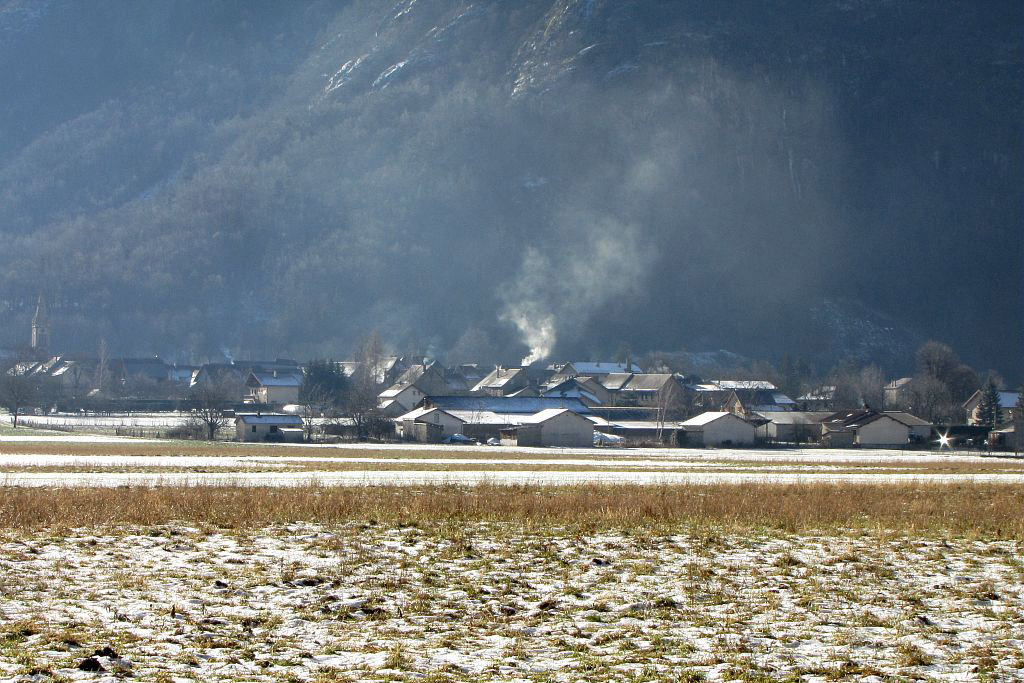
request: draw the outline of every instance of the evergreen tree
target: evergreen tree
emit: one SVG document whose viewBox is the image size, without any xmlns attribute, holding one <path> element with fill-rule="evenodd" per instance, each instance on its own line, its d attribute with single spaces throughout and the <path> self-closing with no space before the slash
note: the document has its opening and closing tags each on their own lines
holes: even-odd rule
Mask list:
<svg viewBox="0 0 1024 683">
<path fill-rule="evenodd" d="M 999 392 L 993 380 L 989 379 L 985 387 L 983 388 L 977 412 L 977 424 L 993 428 L 998 424 L 1001 415 L 999 399 Z"/>
<path fill-rule="evenodd" d="M 305 404 L 314 404 L 324 407 L 336 408 L 342 405 L 348 392 L 350 384 L 349 380 L 336 362 L 329 360 L 314 360 L 306 367 L 302 384 L 299 390 L 299 402 Z"/>
</svg>

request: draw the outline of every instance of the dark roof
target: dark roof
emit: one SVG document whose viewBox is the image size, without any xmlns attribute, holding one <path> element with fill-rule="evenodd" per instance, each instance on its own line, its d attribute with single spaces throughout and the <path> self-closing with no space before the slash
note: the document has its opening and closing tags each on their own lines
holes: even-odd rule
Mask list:
<svg viewBox="0 0 1024 683">
<path fill-rule="evenodd" d="M 576 398 L 524 397 L 499 397 L 478 395 L 480 396 L 432 396 L 424 399 L 424 403 L 446 410 L 483 411 L 498 413 L 524 413 L 531 414 L 552 408 L 565 408 L 580 414 L 590 414 L 590 410 L 583 402 Z"/>
<path fill-rule="evenodd" d="M 829 423 L 833 425 L 841 425 L 847 428 L 856 428 L 870 423 L 884 417 L 888 417 L 902 424 L 906 425 L 907 423 L 897 417 L 892 415 L 869 408 L 849 411 L 841 411 L 828 416 L 821 421 L 824 423 Z"/>
</svg>

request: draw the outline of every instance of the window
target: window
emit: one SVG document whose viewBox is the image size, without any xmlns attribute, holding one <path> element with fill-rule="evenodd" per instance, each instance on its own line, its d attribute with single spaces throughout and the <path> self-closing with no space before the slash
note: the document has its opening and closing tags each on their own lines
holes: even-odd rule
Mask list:
<svg viewBox="0 0 1024 683">
<path fill-rule="evenodd" d="M 257 430 L 257 428 L 254 424 L 251 429 L 254 434 Z"/>
</svg>

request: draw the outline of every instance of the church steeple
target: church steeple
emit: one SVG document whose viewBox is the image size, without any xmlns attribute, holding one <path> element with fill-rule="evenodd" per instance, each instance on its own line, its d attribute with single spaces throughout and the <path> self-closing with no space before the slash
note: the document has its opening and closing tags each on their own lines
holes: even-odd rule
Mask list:
<svg viewBox="0 0 1024 683">
<path fill-rule="evenodd" d="M 44 295 L 40 294 L 38 298 L 36 310 L 32 320 L 31 348 L 41 351 L 48 351 L 50 346 L 51 338 L 51 330 L 47 305 Z"/>
</svg>

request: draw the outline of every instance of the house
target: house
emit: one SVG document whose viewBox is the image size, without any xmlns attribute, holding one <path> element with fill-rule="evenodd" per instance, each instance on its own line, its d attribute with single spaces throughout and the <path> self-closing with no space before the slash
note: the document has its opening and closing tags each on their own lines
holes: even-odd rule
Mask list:
<svg viewBox="0 0 1024 683">
<path fill-rule="evenodd" d="M 430 443 L 440 442 L 445 437 L 461 433 L 466 421 L 440 408 L 418 408 L 395 419 L 398 437 L 408 440 Z"/>
<path fill-rule="evenodd" d="M 303 425 L 301 417 L 294 415 L 259 413 L 254 414 L 244 413 L 235 415 L 236 438 L 240 441 L 252 442 L 267 441 L 301 442 L 303 438 Z"/>
<path fill-rule="evenodd" d="M 549 408 L 521 419 L 518 424 L 500 430 L 502 445 L 553 447 L 593 447 L 594 422 L 566 408 Z"/>
<path fill-rule="evenodd" d="M 749 418 L 759 412 L 778 412 L 796 410 L 797 404 L 785 394 L 777 390 L 761 389 L 741 389 L 732 389 L 723 403 L 722 410 L 734 413 L 742 417 Z"/>
<path fill-rule="evenodd" d="M 752 445 L 755 440 L 755 426 L 748 421 L 730 412 L 722 411 L 709 411 L 680 423 L 680 428 L 684 431 L 687 445 L 722 446 Z"/>
<path fill-rule="evenodd" d="M 472 388 L 471 393 L 476 394 L 484 394 L 492 396 L 506 396 L 526 387 L 528 383 L 527 375 L 522 368 L 504 368 L 497 365 L 494 370 L 486 376 Z"/>
<path fill-rule="evenodd" d="M 211 381 L 216 383 L 243 386 L 250 372 L 255 371 L 271 372 L 276 370 L 286 372 L 301 373 L 301 368 L 296 361 L 287 359 L 278 359 L 274 361 L 233 361 L 229 363 L 208 363 L 201 366 L 194 372 L 190 381 L 190 387 L 194 388 Z"/>
<path fill-rule="evenodd" d="M 111 359 L 108 364 L 111 371 L 121 382 L 140 377 L 150 381 L 160 382 L 169 381 L 171 368 L 161 359 L 157 357 L 151 358 L 131 358 Z"/>
<path fill-rule="evenodd" d="M 601 381 L 602 386 L 609 392 L 611 404 L 618 406 L 639 406 L 669 408 L 672 403 L 682 403 L 686 393 L 685 388 L 677 375 L 669 373 L 615 373 L 605 376 Z"/>
<path fill-rule="evenodd" d="M 911 438 L 911 426 L 905 423 L 909 420 L 901 413 L 887 413 L 868 408 L 835 413 L 822 420 L 823 433 L 822 442 L 832 446 L 855 445 L 874 447 L 901 447 L 907 445 Z"/>
<path fill-rule="evenodd" d="M 248 393 L 247 399 L 253 402 L 271 405 L 278 405 L 293 404 L 298 402 L 299 390 L 303 381 L 303 373 L 295 371 L 290 372 L 275 370 L 267 371 L 255 370 L 250 372 L 245 382 Z"/>
<path fill-rule="evenodd" d="M 548 383 L 557 383 L 576 376 L 586 376 L 601 380 L 609 374 L 629 374 L 641 372 L 641 368 L 633 363 L 605 362 L 576 361 L 550 368 L 554 371 Z"/>
<path fill-rule="evenodd" d="M 1000 414 L 998 424 L 1000 425 L 1012 422 L 1019 412 L 1017 405 L 1019 398 L 1019 392 L 1015 391 L 998 391 L 999 398 Z M 970 426 L 979 424 L 979 420 L 978 409 L 981 401 L 982 391 L 978 390 L 962 404 L 967 416 L 967 422 Z"/>
<path fill-rule="evenodd" d="M 410 367 L 399 377 L 397 381 L 378 395 L 378 407 L 388 416 L 399 416 L 415 408 L 428 395 L 449 395 L 448 383 L 442 368 L 436 363 L 417 364 Z"/>
<path fill-rule="evenodd" d="M 768 441 L 779 443 L 815 443 L 821 441 L 822 431 L 821 421 L 832 413 L 826 411 L 759 411 L 755 415 L 767 421 L 755 428 L 757 436 Z"/>
<path fill-rule="evenodd" d="M 425 398 L 426 394 L 414 384 L 395 385 L 381 392 L 378 396 L 378 407 L 385 416 L 395 417 L 411 410 Z"/>
<path fill-rule="evenodd" d="M 884 403 L 887 408 L 895 408 L 900 404 L 903 392 L 907 389 L 912 381 L 912 377 L 902 377 L 887 383 L 883 389 L 884 393 Z"/>
<path fill-rule="evenodd" d="M 607 403 L 610 398 L 610 392 L 592 377 L 576 376 L 548 386 L 542 394 L 546 397 L 569 398 L 577 398 L 589 405 L 601 405 Z"/>
<path fill-rule="evenodd" d="M 911 443 L 925 443 L 930 441 L 934 425 L 922 419 L 908 413 L 900 411 L 885 411 L 885 415 L 889 416 L 906 425 L 909 429 L 909 439 Z"/>
</svg>

